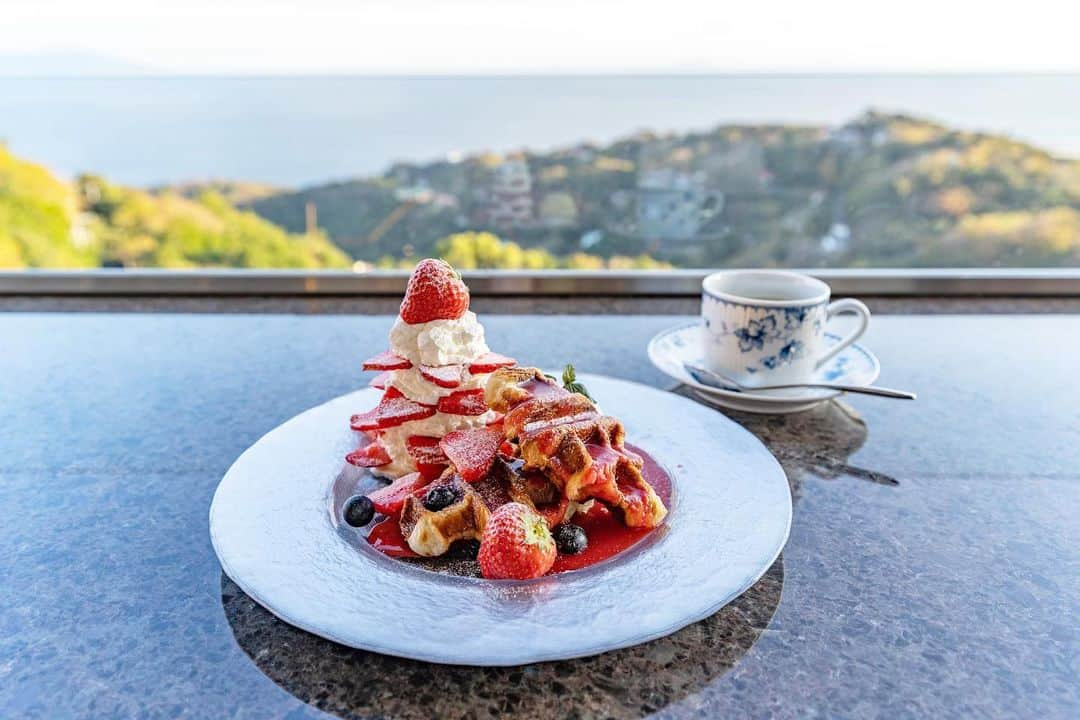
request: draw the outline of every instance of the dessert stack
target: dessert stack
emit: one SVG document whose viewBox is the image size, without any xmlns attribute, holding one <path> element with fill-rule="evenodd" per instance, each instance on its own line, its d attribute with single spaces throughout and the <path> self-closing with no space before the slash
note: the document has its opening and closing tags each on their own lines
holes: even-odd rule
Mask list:
<svg viewBox="0 0 1080 720">
<path fill-rule="evenodd" d="M 384 391 L 376 407 L 351 417 L 351 428 L 360 434 L 361 444 L 346 460 L 394 481 L 345 504 L 344 521 L 359 529 L 379 518 L 366 534 L 367 543 L 382 553 L 403 559 L 451 556 L 475 563 L 482 577 L 492 579 L 531 579 L 555 570 L 560 557 L 578 556 L 579 567 L 598 562 L 627 547 L 663 521 L 668 509 L 644 475 L 645 459 L 625 444 L 625 430 L 618 418 L 602 415 L 569 364 L 563 374 L 563 386 L 538 368 L 518 367 L 513 359 L 489 351 L 483 329 L 469 308 L 469 291 L 455 271 L 442 260 L 427 259 L 417 264 L 390 335 L 390 349 L 364 362 L 364 369 L 381 373 L 371 383 Z M 668 482 L 657 466 L 657 477 Z"/>
<path fill-rule="evenodd" d="M 485 406 L 484 389 L 489 375 L 498 368 L 513 366 L 516 360 L 491 352 L 485 342 L 484 329 L 469 309 L 470 293 L 457 272 L 443 260 L 425 259 L 418 264 L 411 277 L 397 318 L 390 332 L 390 349 L 364 361 L 363 369 L 380 372 L 369 384 L 385 391 L 377 407 L 351 417 L 351 427 L 362 435 L 361 446 L 347 456 L 349 463 L 371 469 L 375 474 L 392 479 L 417 471 L 428 480 L 439 477 L 449 462 L 439 446 L 440 440 L 453 431 L 486 426 L 499 418 Z"/>
</svg>

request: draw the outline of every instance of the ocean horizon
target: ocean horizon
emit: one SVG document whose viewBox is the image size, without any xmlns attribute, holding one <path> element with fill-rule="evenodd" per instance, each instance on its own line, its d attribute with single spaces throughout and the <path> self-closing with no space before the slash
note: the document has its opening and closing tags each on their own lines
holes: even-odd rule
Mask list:
<svg viewBox="0 0 1080 720">
<path fill-rule="evenodd" d="M 0 77 L 0 139 L 19 155 L 69 177 L 81 172 L 100 173 L 115 181 L 140 186 L 208 179 L 243 180 L 298 187 L 380 173 L 396 161 L 426 162 L 447 157 L 449 153 L 504 152 L 526 148 L 539 151 L 586 142 L 604 143 L 644 130 L 666 133 L 705 130 L 723 124 L 841 125 L 870 109 L 911 114 L 957 128 L 1005 135 L 1068 158 L 1080 156 L 1080 75 L 894 75 L 723 75 L 413 76 L 208 76 Z"/>
</svg>

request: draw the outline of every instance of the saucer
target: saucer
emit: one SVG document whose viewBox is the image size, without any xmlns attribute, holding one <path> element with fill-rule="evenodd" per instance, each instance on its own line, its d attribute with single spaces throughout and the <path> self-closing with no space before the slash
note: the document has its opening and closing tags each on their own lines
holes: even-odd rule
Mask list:
<svg viewBox="0 0 1080 720">
<path fill-rule="evenodd" d="M 802 411 L 840 395 L 841 391 L 807 388 L 759 391 L 729 391 L 705 385 L 695 380 L 684 368 L 684 362 L 704 367 L 701 332 L 705 332 L 700 320 L 663 331 L 655 336 L 648 345 L 648 356 L 655 366 L 670 377 L 687 386 L 702 400 L 709 404 L 752 413 L 782 414 Z M 871 385 L 878 376 L 880 367 L 878 359 L 867 349 L 857 342 L 846 348 L 815 372 L 813 381 L 859 385 Z M 840 335 L 826 331 L 825 340 L 827 346 L 833 346 L 841 340 Z"/>
</svg>

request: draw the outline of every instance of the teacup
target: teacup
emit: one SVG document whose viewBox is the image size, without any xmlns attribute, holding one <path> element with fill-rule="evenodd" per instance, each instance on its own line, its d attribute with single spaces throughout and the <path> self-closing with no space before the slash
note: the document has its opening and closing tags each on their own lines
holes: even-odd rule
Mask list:
<svg viewBox="0 0 1080 720">
<path fill-rule="evenodd" d="M 702 313 L 703 321 L 704 362 L 709 369 L 747 386 L 810 382 L 817 369 L 859 338 L 869 325 L 870 311 L 861 301 L 845 299 L 830 303 L 830 287 L 825 283 L 812 277 L 794 272 L 773 270 L 729 270 L 710 274 L 703 281 Z M 826 342 L 825 327 L 830 318 L 841 313 L 853 313 L 858 319 L 855 327 L 837 343 Z"/>
</svg>

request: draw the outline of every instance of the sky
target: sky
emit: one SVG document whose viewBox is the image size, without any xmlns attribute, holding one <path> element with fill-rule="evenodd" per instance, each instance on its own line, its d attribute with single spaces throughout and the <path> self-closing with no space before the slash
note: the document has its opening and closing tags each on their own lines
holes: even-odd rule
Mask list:
<svg viewBox="0 0 1080 720">
<path fill-rule="evenodd" d="M 1025 0 L 1021 3 L 926 0 L 721 1 L 717 0 L 199 0 L 164 2 L 149 0 L 4 0 L 3 24 L 0 28 L 0 57 L 4 72 L 49 72 L 126 71 L 186 74 L 305 74 L 324 73 L 435 74 L 701 72 L 831 73 L 835 72 L 1080 72 L 1076 27 L 1080 26 L 1080 4 L 1063 0 Z"/>
</svg>

